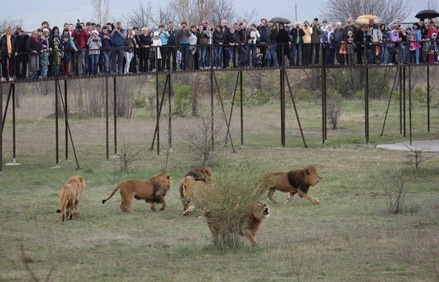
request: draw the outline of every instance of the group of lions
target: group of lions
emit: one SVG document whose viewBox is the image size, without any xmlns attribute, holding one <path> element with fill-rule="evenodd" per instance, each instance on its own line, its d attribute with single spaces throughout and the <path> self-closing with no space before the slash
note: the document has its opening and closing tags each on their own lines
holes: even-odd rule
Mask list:
<svg viewBox="0 0 439 282">
<path fill-rule="evenodd" d="M 260 180 L 260 187 L 257 189 L 262 193 L 268 190 L 268 198 L 277 205 L 278 201 L 273 196 L 276 190 L 290 194 L 286 203 L 290 203 L 296 193 L 301 197 L 305 198 L 313 204 L 318 204 L 319 200 L 308 194 L 309 187 L 314 186 L 322 180 L 314 166 L 309 166 L 302 169 L 287 171 L 289 172 L 274 172 L 263 174 Z M 156 210 L 155 203 L 161 204 L 160 210 L 164 210 L 166 206 L 165 196 L 172 186 L 172 179 L 170 174 L 166 173 L 160 173 L 144 180 L 128 179 L 121 181 L 113 190 L 108 198 L 102 200 L 103 204 L 107 201 L 119 190 L 121 197 L 120 209 L 125 212 L 131 212 L 131 203 L 133 199 L 142 200 L 150 204 L 152 210 Z M 213 179 L 212 169 L 208 167 L 201 167 L 190 170 L 180 181 L 180 196 L 183 207 L 183 215 L 187 215 L 196 209 L 193 200 L 198 190 L 212 183 Z M 86 183 L 83 177 L 79 176 L 72 177 L 61 187 L 58 213 L 61 213 L 61 223 L 68 217 L 70 219 L 79 212 L 78 206 L 81 195 L 86 187 Z M 253 246 L 257 246 L 256 233 L 260 228 L 265 218 L 269 217 L 269 208 L 267 204 L 259 201 L 253 205 L 253 210 L 242 216 L 239 228 L 239 234 L 247 238 Z M 215 242 L 217 242 L 221 231 L 221 222 L 213 221 L 208 211 L 203 210 L 203 214 L 206 219 L 207 224 L 213 236 Z"/>
</svg>

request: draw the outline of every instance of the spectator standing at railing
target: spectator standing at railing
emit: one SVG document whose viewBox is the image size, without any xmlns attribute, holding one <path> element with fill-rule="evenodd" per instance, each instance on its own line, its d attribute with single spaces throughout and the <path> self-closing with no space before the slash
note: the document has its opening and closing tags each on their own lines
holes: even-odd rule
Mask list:
<svg viewBox="0 0 439 282">
<path fill-rule="evenodd" d="M 61 67 L 62 73 L 65 77 L 66 76 L 70 75 L 71 63 L 72 54 L 74 53 L 75 49 L 74 43 L 73 45 L 71 39 L 67 29 L 67 32 L 63 31 L 62 37 L 61 40 L 61 44 L 60 46 L 63 51 L 64 55 L 61 61 Z"/>
<path fill-rule="evenodd" d="M 368 63 L 371 64 L 375 64 L 377 60 L 377 51 L 376 53 L 377 48 L 382 40 L 382 33 L 377 24 L 375 24 L 374 19 L 369 19 L 369 23 L 368 30 L 367 34 L 368 34 L 368 56 Z"/>
<path fill-rule="evenodd" d="M 98 71 L 98 63 L 100 54 L 100 50 L 102 46 L 102 42 L 100 36 L 99 38 L 99 33 L 97 30 L 93 30 L 87 42 L 89 55 L 90 65 L 90 75 L 96 75 Z"/>
<path fill-rule="evenodd" d="M 28 56 L 26 48 L 26 43 L 29 38 L 29 37 L 28 33 L 23 30 L 21 25 L 16 25 L 16 30 L 14 34 L 15 38 L 16 38 L 17 50 L 18 55 L 16 57 L 16 71 L 15 71 L 17 79 L 22 79 L 26 78 L 27 71 L 28 57 Z"/>
<path fill-rule="evenodd" d="M 229 30 L 230 32 L 226 35 L 225 44 L 229 45 L 229 51 L 230 55 L 229 56 L 231 59 L 233 68 L 237 68 L 237 59 L 238 47 L 240 44 L 239 34 L 235 31 L 235 27 L 231 27 Z"/>
<path fill-rule="evenodd" d="M 161 70 L 168 70 L 170 69 L 166 69 L 166 59 L 169 55 L 168 40 L 170 36 L 168 31 L 165 30 L 165 25 L 160 23 L 158 33 L 159 31 L 159 37 L 161 41 L 162 46 L 160 47 L 161 57 L 162 55 L 161 64 L 162 62 Z"/>
<path fill-rule="evenodd" d="M 354 36 L 353 31 L 349 30 L 347 33 L 347 36 L 345 42 L 346 42 L 346 46 L 347 56 L 346 55 L 347 64 L 352 65 L 356 64 L 356 49 L 357 51 L 356 45 L 354 41 Z"/>
<path fill-rule="evenodd" d="M 75 75 L 79 75 L 79 62 L 81 62 L 82 70 L 82 75 L 87 75 L 88 60 L 87 55 L 87 42 L 89 34 L 82 24 L 78 22 L 74 30 L 71 35 L 72 35 L 76 47 L 78 51 L 78 52 L 75 53 L 75 60 L 74 58 L 75 64 Z"/>
<path fill-rule="evenodd" d="M 111 60 L 112 46 L 108 28 L 105 25 L 102 29 L 100 34 L 102 46 L 101 49 L 101 55 L 103 62 L 103 72 L 107 74 L 109 74 L 111 70 Z"/>
<path fill-rule="evenodd" d="M 414 63 L 419 64 L 420 62 L 420 53 L 422 37 L 422 34 L 419 23 L 415 22 L 414 24 L 413 22 L 413 29 L 411 33 L 412 39 L 411 37 L 410 48 L 410 52 L 412 53 L 411 60 Z"/>
<path fill-rule="evenodd" d="M 41 44 L 40 65 L 40 78 L 47 78 L 48 74 L 48 69 L 50 62 L 49 56 L 51 52 L 51 49 L 49 45 L 49 31 L 47 28 L 43 30 L 43 34 L 41 37 Z"/>
<path fill-rule="evenodd" d="M 350 30 L 352 32 L 352 36 L 355 36 L 356 32 L 357 32 L 358 28 L 354 21 L 351 17 L 349 17 L 346 24 L 343 28 L 345 32 L 346 36 Z M 352 65 L 349 61 L 349 56 L 347 56 L 347 63 Z M 356 64 L 356 62 L 352 63 L 355 64 Z"/>
<path fill-rule="evenodd" d="M 133 29 L 128 28 L 126 31 L 126 36 L 124 46 L 124 53 L 125 63 L 124 74 L 128 74 L 129 72 L 131 60 L 133 59 L 134 53 L 137 46 L 137 44 L 134 38 L 134 34 L 132 30 Z"/>
<path fill-rule="evenodd" d="M 382 39 L 380 43 L 380 49 L 379 62 L 382 64 L 384 64 L 388 55 L 387 52 L 387 43 L 389 39 L 390 35 L 390 31 L 386 25 L 384 24 L 380 24 L 380 28 L 379 26 L 382 35 Z"/>
<path fill-rule="evenodd" d="M 247 21 L 244 19 L 239 25 L 240 46 L 239 50 L 238 59 L 238 65 L 241 67 L 245 67 L 249 66 L 250 60 L 249 62 L 250 54 L 250 50 L 248 42 L 249 37 L 248 39 L 250 33 L 247 26 Z"/>
<path fill-rule="evenodd" d="M 40 61 L 41 41 L 38 35 L 38 30 L 33 30 L 31 35 L 28 39 L 26 45 L 26 50 L 29 54 L 29 66 L 28 64 L 29 72 L 29 79 L 37 79 L 38 77 L 38 72 L 40 69 Z"/>
<path fill-rule="evenodd" d="M 250 27 L 250 33 L 249 40 L 248 44 L 250 45 L 251 61 L 251 66 L 254 66 L 254 60 L 256 53 L 257 42 L 259 41 L 260 35 L 258 29 L 257 31 L 257 27 L 253 22 Z M 263 59 L 263 54 L 264 53 L 260 52 L 260 48 L 258 48 L 259 52 L 258 53 L 258 57 L 260 60 L 260 65 L 257 67 L 261 67 L 263 63 L 262 61 Z"/>
<path fill-rule="evenodd" d="M 187 23 L 184 19 L 182 22 L 181 20 L 178 36 L 178 41 L 179 49 L 181 53 L 181 58 L 180 69 L 185 71 L 188 67 L 189 44 L 189 39 L 191 35 L 191 33 Z"/>
<path fill-rule="evenodd" d="M 198 42 L 199 46 L 198 47 L 199 68 L 202 69 L 208 68 L 210 66 L 210 62 L 209 58 L 210 54 L 208 46 L 209 46 L 209 41 L 211 40 L 212 32 L 208 30 L 208 26 L 203 24 L 204 25 L 199 27 L 199 34 L 200 34 Z"/>
<path fill-rule="evenodd" d="M 346 35 L 341 23 L 342 22 L 337 22 L 334 31 L 334 41 L 333 41 L 335 56 L 336 59 L 338 64 L 343 65 L 344 65 L 346 60 L 345 59 L 346 54 L 345 53 L 346 49 L 344 44 L 345 44 Z M 344 50 L 342 53 L 341 50 L 341 46 L 344 46 Z"/>
<path fill-rule="evenodd" d="M 60 73 L 60 67 L 62 58 L 64 55 L 64 53 L 61 46 L 61 42 L 60 40 L 59 33 L 57 33 L 53 36 L 52 57 L 53 71 L 53 75 L 58 76 Z"/>
<path fill-rule="evenodd" d="M 301 66 L 302 64 L 302 53 L 303 37 L 305 33 L 301 26 L 300 22 L 295 22 L 293 29 L 292 27 L 290 31 L 291 43 L 291 50 L 290 65 L 293 66 Z"/>
<path fill-rule="evenodd" d="M 166 63 L 166 69 L 169 70 L 171 69 L 171 60 L 172 62 L 172 70 L 176 72 L 177 60 L 178 42 L 179 32 L 175 27 L 174 22 L 170 21 L 168 24 L 168 30 L 167 30 L 169 34 L 168 43 L 168 50 L 165 57 Z"/>
<path fill-rule="evenodd" d="M 368 26 L 365 24 L 361 24 L 359 29 L 356 32 L 354 36 L 354 41 L 356 46 L 357 54 L 357 64 L 363 64 L 363 57 L 365 56 L 365 52 L 367 36 L 367 30 Z M 367 57 L 364 58 L 367 59 Z"/>
<path fill-rule="evenodd" d="M 8 26 L 5 30 L 5 34 L 1 36 L 0 43 L 1 41 L 1 49 L 0 49 L 2 68 L 2 73 L 1 82 L 5 82 L 6 80 L 13 81 L 14 79 L 16 69 L 15 64 L 16 60 L 15 59 L 18 53 L 16 38 L 13 33 L 12 27 Z"/>
<path fill-rule="evenodd" d="M 324 64 L 330 66 L 334 65 L 335 52 L 334 37 L 334 33 L 332 25 L 328 25 L 326 31 L 323 33 L 321 38 L 323 50 L 324 51 L 323 56 L 324 60 Z"/>
<path fill-rule="evenodd" d="M 312 64 L 312 50 L 311 37 L 313 33 L 313 28 L 311 27 L 310 26 L 308 21 L 305 21 L 303 26 L 302 28 L 304 32 L 304 34 L 302 38 L 303 42 L 302 51 L 303 49 L 302 55 L 303 61 L 303 65 L 308 65 Z M 319 46 L 320 44 L 320 40 L 318 44 Z"/>
<path fill-rule="evenodd" d="M 50 31 L 50 33 L 48 39 L 49 46 L 52 50 L 53 52 L 54 45 L 54 39 L 57 34 L 58 38 L 58 42 L 59 40 L 60 32 L 58 26 L 54 26 Z M 49 77 L 55 74 L 55 68 L 54 70 L 55 65 L 53 61 L 53 53 L 49 57 L 48 75 Z"/>
<path fill-rule="evenodd" d="M 388 56 L 387 60 L 387 64 L 392 64 L 397 62 L 398 48 L 399 45 L 401 40 L 399 33 L 399 28 L 397 25 L 393 25 L 392 30 L 389 36 L 389 40 L 387 44 Z"/>
<path fill-rule="evenodd" d="M 124 48 L 125 44 L 125 40 L 127 36 L 127 34 L 126 30 L 122 27 L 122 23 L 121 22 L 117 22 L 115 26 L 115 27 L 110 34 L 111 41 L 112 45 L 112 71 L 113 73 L 122 74 L 123 70 Z"/>
<path fill-rule="evenodd" d="M 152 41 L 152 39 L 149 34 L 148 28 L 144 27 L 141 29 L 141 33 L 139 36 L 139 71 L 142 72 L 147 72 L 153 68 L 149 69 L 149 56 L 150 48 Z"/>
<path fill-rule="evenodd" d="M 290 37 L 288 32 L 285 27 L 285 23 L 279 23 L 278 27 L 279 27 L 278 33 L 276 37 L 277 51 L 276 49 L 277 59 L 279 66 L 283 66 L 287 65 L 287 61 L 288 63 L 289 65 L 290 57 L 290 53 L 289 51 L 291 42 L 290 41 Z M 285 59 L 287 56 L 288 60 Z"/>
<path fill-rule="evenodd" d="M 278 34 L 278 25 L 274 22 L 270 22 L 269 24 L 271 31 L 270 36 L 267 53 L 267 66 L 271 67 L 278 66 L 277 53 L 277 47 L 276 38 Z"/>
<path fill-rule="evenodd" d="M 267 24 L 267 20 L 264 18 L 260 20 L 260 23 L 257 28 L 258 31 L 260 36 L 258 41 L 257 44 L 260 48 L 260 52 L 263 54 L 262 67 L 266 67 L 267 48 L 270 41 L 271 30 Z"/>
<path fill-rule="evenodd" d="M 151 44 L 151 48 L 150 53 L 151 51 L 154 55 L 153 57 L 151 56 L 152 62 L 151 60 L 151 65 L 152 71 L 156 71 L 156 67 L 158 71 L 159 69 L 160 71 L 162 56 L 160 50 L 162 43 L 159 37 L 159 33 L 157 31 L 153 33 L 152 43 Z"/>
<path fill-rule="evenodd" d="M 222 52 L 223 48 L 222 47 L 223 44 L 225 39 L 225 35 L 223 31 L 222 26 L 218 24 L 215 28 L 212 38 L 213 42 L 214 54 L 214 62 L 213 67 L 216 69 L 221 69 L 222 57 Z"/>
<path fill-rule="evenodd" d="M 311 55 L 313 59 L 314 64 L 317 65 L 320 63 L 321 37 L 323 33 L 323 31 L 319 23 L 318 18 L 314 18 L 314 20 L 312 24 L 311 25 L 312 30 L 311 39 Z"/>
<path fill-rule="evenodd" d="M 198 41 L 200 36 L 198 28 L 196 25 L 192 25 L 190 29 L 191 34 L 189 38 L 189 42 L 188 63 L 187 68 L 190 69 L 199 69 L 198 62 Z"/>
<path fill-rule="evenodd" d="M 401 40 L 400 41 L 398 53 L 399 55 L 399 64 L 408 64 L 409 54 L 409 35 L 405 26 L 401 26 L 399 34 Z"/>
</svg>

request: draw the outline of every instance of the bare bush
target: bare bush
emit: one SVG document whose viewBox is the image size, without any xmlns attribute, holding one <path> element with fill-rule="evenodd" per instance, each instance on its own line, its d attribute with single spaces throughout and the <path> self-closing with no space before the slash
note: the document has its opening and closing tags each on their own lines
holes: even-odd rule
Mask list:
<svg viewBox="0 0 439 282">
<path fill-rule="evenodd" d="M 188 148 L 188 152 L 191 152 L 192 156 L 191 157 L 200 165 L 216 163 L 215 158 L 219 158 L 220 154 L 219 148 L 221 148 L 221 141 L 219 137 L 223 134 L 223 124 L 222 119 L 218 118 L 212 126 L 212 117 L 205 111 L 201 111 L 200 115 L 197 119 L 193 119 L 189 122 L 188 127 L 189 128 L 182 133 L 182 138 Z M 214 118 L 218 115 L 214 115 Z"/>
<path fill-rule="evenodd" d="M 215 177 L 211 183 L 197 192 L 194 201 L 195 205 L 203 210 L 210 223 L 214 225 L 220 230 L 218 240 L 214 242 L 217 247 L 222 248 L 239 248 L 242 244 L 240 234 L 240 225 L 242 217 L 251 212 L 255 203 L 258 201 L 259 197 L 257 193 L 256 183 L 257 179 L 256 171 L 252 165 L 248 163 L 243 163 L 235 170 L 228 170 L 227 165 L 223 165 L 215 170 Z"/>
<path fill-rule="evenodd" d="M 395 183 L 395 187 L 387 189 L 385 193 L 386 199 L 387 208 L 387 212 L 390 214 L 399 214 L 405 211 L 407 207 L 406 202 L 405 204 L 405 199 L 408 189 L 405 184 L 406 184 L 406 182 L 404 178 L 400 177 Z"/>
<path fill-rule="evenodd" d="M 331 123 L 332 127 L 333 130 L 337 129 L 339 120 L 343 107 L 343 99 L 341 94 L 334 90 L 329 90 L 327 96 L 327 118 L 330 123 Z"/>
<path fill-rule="evenodd" d="M 133 149 L 130 145 L 124 142 L 120 150 L 119 156 L 120 160 L 120 166 L 121 170 L 127 170 L 130 165 L 136 160 L 138 155 L 140 154 L 142 150 Z"/>
<path fill-rule="evenodd" d="M 408 164 L 414 165 L 416 169 L 418 169 L 421 163 L 425 162 L 431 159 L 436 155 L 433 154 L 429 155 L 425 154 L 425 153 L 424 149 L 420 149 L 412 147 L 405 145 L 409 152 L 405 154 L 405 158 L 406 158 Z"/>
</svg>

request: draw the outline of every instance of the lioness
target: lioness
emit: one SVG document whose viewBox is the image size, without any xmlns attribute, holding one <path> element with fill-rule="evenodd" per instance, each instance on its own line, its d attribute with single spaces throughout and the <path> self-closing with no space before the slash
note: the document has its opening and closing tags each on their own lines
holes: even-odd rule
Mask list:
<svg viewBox="0 0 439 282">
<path fill-rule="evenodd" d="M 193 196 L 194 189 L 205 186 L 203 185 L 212 183 L 212 171 L 209 167 L 205 166 L 203 167 L 195 168 L 190 171 L 184 176 L 180 182 L 180 195 L 183 207 L 183 215 L 186 215 L 195 210 L 195 206 L 191 204 L 191 200 Z"/>
<path fill-rule="evenodd" d="M 164 198 L 166 194 L 172 185 L 172 181 L 171 176 L 167 173 L 162 173 L 151 177 L 145 180 L 141 180 L 127 179 L 122 181 L 114 188 L 112 192 L 108 198 L 102 200 L 102 205 L 113 196 L 117 190 L 120 190 L 122 201 L 120 207 L 121 211 L 130 212 L 132 211 L 130 207 L 132 199 L 134 198 L 138 200 L 142 199 L 150 203 L 152 210 L 156 210 L 155 203 L 159 203 L 163 206 L 159 209 L 164 211 L 166 204 Z"/>
<path fill-rule="evenodd" d="M 60 190 L 59 207 L 56 211 L 57 213 L 61 213 L 61 224 L 65 219 L 68 214 L 69 219 L 72 219 L 73 215 L 79 214 L 79 209 L 78 207 L 80 198 L 82 193 L 86 188 L 86 183 L 83 177 L 79 176 L 74 176 L 69 178 L 67 182 L 62 186 Z"/>
<path fill-rule="evenodd" d="M 301 197 L 308 199 L 312 204 L 318 204 L 319 200 L 308 194 L 309 187 L 314 186 L 323 179 L 318 175 L 316 168 L 313 166 L 309 166 L 299 170 L 294 170 L 287 172 L 275 172 L 264 174 L 262 177 L 262 191 L 269 190 L 268 195 L 269 199 L 273 202 L 277 204 L 278 202 L 273 196 L 276 190 L 283 192 L 289 192 L 289 196 L 287 202 L 288 204 L 293 200 L 293 196 L 297 193 Z"/>
<path fill-rule="evenodd" d="M 262 225 L 265 218 L 269 217 L 269 208 L 267 204 L 262 202 L 258 201 L 253 207 L 252 211 L 242 216 L 239 229 L 239 235 L 246 237 L 250 241 L 252 246 L 254 247 L 258 245 L 256 238 L 256 234 Z M 226 221 L 226 218 L 222 221 L 216 217 L 215 221 L 205 210 L 204 215 L 205 215 L 207 224 L 212 234 L 214 239 L 214 243 L 217 244 L 219 239 L 220 235 L 225 233 L 230 232 L 230 227 Z"/>
</svg>

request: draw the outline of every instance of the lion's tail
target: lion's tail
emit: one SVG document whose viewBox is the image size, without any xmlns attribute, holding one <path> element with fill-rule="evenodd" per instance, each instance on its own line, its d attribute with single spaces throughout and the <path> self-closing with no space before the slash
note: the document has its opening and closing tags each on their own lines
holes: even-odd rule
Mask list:
<svg viewBox="0 0 439 282">
<path fill-rule="evenodd" d="M 105 199 L 102 200 L 102 204 L 103 204 L 111 198 L 116 192 L 116 191 L 120 189 L 121 184 L 118 184 L 113 190 L 109 197 Z"/>
<path fill-rule="evenodd" d="M 64 213 L 65 210 L 67 205 L 68 200 L 68 196 L 65 189 L 62 189 L 60 194 L 59 205 L 59 209 L 56 210 L 57 213 Z"/>
</svg>

